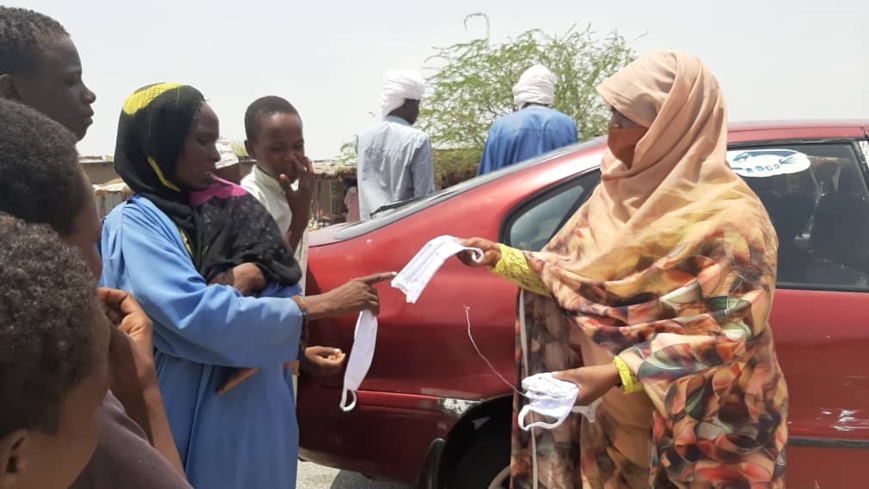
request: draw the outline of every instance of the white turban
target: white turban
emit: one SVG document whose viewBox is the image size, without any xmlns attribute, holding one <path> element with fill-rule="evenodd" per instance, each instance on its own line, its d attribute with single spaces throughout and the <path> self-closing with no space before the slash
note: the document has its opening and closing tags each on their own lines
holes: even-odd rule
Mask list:
<svg viewBox="0 0 869 489">
<path fill-rule="evenodd" d="M 553 104 L 554 100 L 556 77 L 549 69 L 542 65 L 536 64 L 524 72 L 521 76 L 517 84 L 513 87 L 514 101 L 514 105 L 518 106 L 520 109 L 530 103 L 539 104 L 548 106 Z"/>
<path fill-rule="evenodd" d="M 220 138 L 217 142 L 216 145 L 221 158 L 216 164 L 216 168 L 219 169 L 239 164 L 239 159 L 230 142 L 224 138 Z"/>
<path fill-rule="evenodd" d="M 384 118 L 404 104 L 407 99 L 416 100 L 421 100 L 425 90 L 425 81 L 421 73 L 415 70 L 406 69 L 402 70 L 391 70 L 387 72 L 384 83 L 381 99 L 381 103 L 382 115 Z"/>
</svg>

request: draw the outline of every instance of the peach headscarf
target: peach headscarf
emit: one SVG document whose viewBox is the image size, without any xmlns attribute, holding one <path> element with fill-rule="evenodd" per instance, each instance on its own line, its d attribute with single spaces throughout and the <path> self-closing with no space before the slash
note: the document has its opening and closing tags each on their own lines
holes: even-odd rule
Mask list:
<svg viewBox="0 0 869 489">
<path fill-rule="evenodd" d="M 611 280 L 620 276 L 620 271 L 611 269 L 612 259 L 622 260 L 627 252 L 635 255 L 641 250 L 625 246 L 627 236 L 636 245 L 661 249 L 672 248 L 681 238 L 679 229 L 709 216 L 728 212 L 725 205 L 741 205 L 749 215 L 766 216 L 761 203 L 743 181 L 730 169 L 726 159 L 727 130 L 725 104 L 717 81 L 708 68 L 695 56 L 675 51 L 659 51 L 639 58 L 600 85 L 598 91 L 607 103 L 635 122 L 649 129 L 637 145 L 632 164 L 626 165 L 608 151 L 603 158 L 601 184 L 580 212 L 561 232 L 590 233 L 577 243 L 582 249 L 580 255 L 569 253 L 575 261 L 569 268 L 591 279 Z M 633 256 L 626 265 L 633 265 L 639 257 Z M 550 250 L 564 255 L 567 249 Z"/>
</svg>

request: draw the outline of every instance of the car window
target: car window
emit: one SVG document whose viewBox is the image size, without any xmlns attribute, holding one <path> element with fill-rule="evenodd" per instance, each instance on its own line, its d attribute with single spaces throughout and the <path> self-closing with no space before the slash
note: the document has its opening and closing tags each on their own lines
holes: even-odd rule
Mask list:
<svg viewBox="0 0 869 489">
<path fill-rule="evenodd" d="M 509 246 L 525 250 L 538 251 L 543 248 L 589 196 L 600 180 L 600 172 L 596 170 L 550 189 L 546 189 L 509 214 L 502 231 L 502 241 Z"/>
<path fill-rule="evenodd" d="M 742 147 L 728 151 L 728 159 L 736 172 L 741 175 L 765 205 L 779 238 L 778 286 L 784 288 L 832 290 L 869 291 L 869 198 L 865 178 L 865 161 L 857 142 L 843 142 Z"/>
</svg>

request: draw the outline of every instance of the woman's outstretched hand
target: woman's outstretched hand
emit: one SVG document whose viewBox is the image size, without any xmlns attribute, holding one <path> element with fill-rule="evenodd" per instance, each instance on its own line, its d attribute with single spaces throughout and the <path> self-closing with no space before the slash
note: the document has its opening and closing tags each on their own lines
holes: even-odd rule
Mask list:
<svg viewBox="0 0 869 489">
<path fill-rule="evenodd" d="M 470 251 L 462 251 L 456 255 L 459 260 L 468 267 L 495 267 L 501 258 L 500 246 L 496 243 L 482 238 L 471 238 L 467 239 L 460 239 L 462 246 L 478 248 L 482 250 L 484 254 L 482 260 L 478 262 L 474 260 L 474 254 Z"/>
</svg>

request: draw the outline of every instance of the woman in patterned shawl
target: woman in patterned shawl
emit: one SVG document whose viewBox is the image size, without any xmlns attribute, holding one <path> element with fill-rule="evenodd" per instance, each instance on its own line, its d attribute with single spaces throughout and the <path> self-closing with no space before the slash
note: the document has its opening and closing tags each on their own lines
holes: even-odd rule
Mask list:
<svg viewBox="0 0 869 489">
<path fill-rule="evenodd" d="M 708 68 L 693 56 L 668 50 L 640 58 L 597 87 L 612 111 L 601 183 L 592 196 L 541 252 L 524 252 L 474 237 L 464 244 L 485 249 L 484 264 L 522 288 L 517 334 L 519 379 L 545 371 L 580 385 L 578 404 L 587 405 L 602 397 L 594 424 L 574 414 L 554 430 L 513 431 L 512 478 L 514 488 L 654 488 L 784 487 L 788 392 L 776 356 L 768 320 L 775 286 L 777 238 L 763 205 L 745 183 L 730 170 L 725 158 L 727 137 L 726 110 L 718 83 Z M 526 401 L 517 395 L 514 405 L 517 414 Z M 475 264 L 468 256 L 460 255 L 463 263 Z"/>
</svg>

